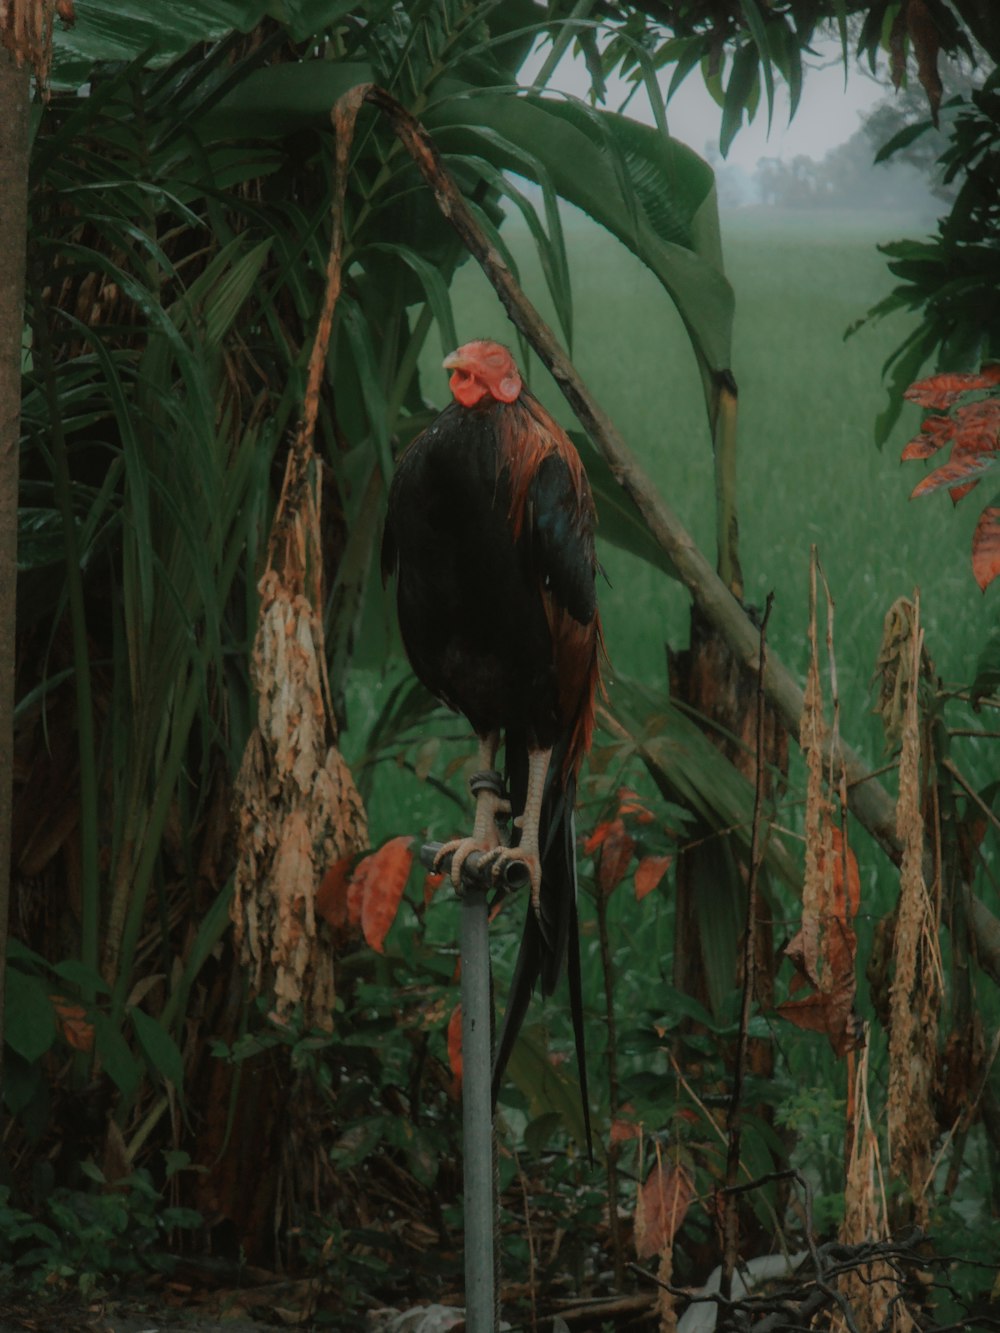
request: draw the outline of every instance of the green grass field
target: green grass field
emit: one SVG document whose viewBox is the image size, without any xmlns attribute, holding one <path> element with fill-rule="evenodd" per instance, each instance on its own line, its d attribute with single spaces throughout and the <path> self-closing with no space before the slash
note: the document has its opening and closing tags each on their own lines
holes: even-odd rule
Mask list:
<svg viewBox="0 0 1000 1333">
<path fill-rule="evenodd" d="M 996 587 L 984 598 L 972 578 L 969 559 L 971 532 L 983 501 L 973 493 L 957 510 L 943 493 L 911 502 L 908 495 L 922 474 L 921 464 L 899 464 L 901 446 L 917 429 L 921 413 L 908 404 L 892 438 L 880 452 L 874 445 L 874 419 L 887 402 L 880 367 L 910 326 L 899 317 L 862 329 L 845 343 L 844 330 L 889 290 L 893 281 L 875 244 L 908 233 L 906 218 L 779 214 L 761 211 L 729 213 L 722 226 L 727 267 L 737 300 L 733 367 L 740 389 L 740 494 L 741 555 L 748 600 L 761 605 L 770 590 L 776 596 L 769 634 L 772 648 L 800 678 L 805 674 L 809 551 L 815 542 L 836 605 L 835 640 L 844 736 L 877 768 L 884 762 L 880 724 L 871 712 L 871 680 L 885 613 L 895 598 L 920 589 L 929 651 L 944 680 L 969 682 L 979 648 L 996 616 Z M 598 226 L 570 211 L 565 224 L 574 299 L 574 361 L 705 553 L 713 553 L 711 451 L 694 357 L 672 303 L 644 267 Z M 601 557 L 612 584 L 600 593 L 612 670 L 658 688 L 665 684 L 665 645 L 686 646 L 689 602 L 684 588 L 636 558 L 602 543 Z M 369 802 L 374 840 L 412 827 L 437 838 L 455 830 L 456 806 L 431 798 L 424 783 L 381 765 Z M 453 291 L 459 339 L 490 335 L 514 345 L 513 329 L 478 267 L 469 262 L 459 272 Z M 352 759 L 387 691 L 381 672 L 364 671 L 350 685 L 352 727 L 345 746 Z M 551 308 L 528 233 L 516 217 L 506 231 L 526 289 L 551 321 Z M 424 393 L 443 406 L 448 397 L 438 338 L 431 336 L 422 363 Z M 532 387 L 565 424 L 575 424 L 557 390 L 537 363 L 528 370 Z M 978 741 L 964 741 L 956 756 L 976 776 L 990 771 Z"/>
<path fill-rule="evenodd" d="M 869 687 L 887 608 L 920 587 L 928 649 L 945 681 L 970 682 L 978 651 L 996 617 L 998 588 L 982 597 L 970 572 L 970 538 L 985 497 L 970 496 L 956 511 L 945 494 L 909 502 L 922 466 L 898 463 L 901 447 L 919 426 L 920 412 L 908 407 L 893 437 L 880 453 L 874 445 L 874 419 L 887 402 L 880 375 L 883 361 L 908 330 L 903 319 L 864 328 L 845 344 L 843 331 L 891 288 L 891 278 L 874 244 L 907 233 L 907 224 L 738 214 L 727 218 L 723 240 L 738 307 L 733 368 L 740 387 L 740 490 L 741 552 L 748 599 L 759 604 L 774 590 L 771 648 L 805 680 L 809 547 L 815 542 L 836 604 L 835 637 L 843 735 L 875 769 L 887 763 Z M 566 224 L 575 308 L 574 361 L 706 554 L 712 555 L 713 476 L 700 384 L 683 329 L 665 293 L 615 241 L 579 217 Z M 661 891 L 637 905 L 629 888 L 614 895 L 609 912 L 623 1088 L 636 1087 L 669 1117 L 673 1086 L 652 1031 L 658 1013 L 666 1030 L 685 1012 L 671 986 L 675 895 L 668 876 Z M 782 1121 L 802 1134 L 802 1155 L 792 1159 L 811 1174 L 823 1227 L 835 1226 L 841 1206 L 845 1069 L 822 1039 L 765 1015 L 778 1063 L 763 1100 L 778 1099 Z M 612 671 L 665 690 L 665 646 L 686 647 L 690 602 L 684 589 L 644 563 L 604 544 L 600 553 L 613 585 L 600 593 Z M 460 758 L 473 752 L 469 738 L 436 750 L 435 732 L 466 739 L 467 727 L 457 720 L 414 732 L 405 755 L 412 769 L 389 762 L 377 766 L 369 799 L 373 843 L 402 832 L 438 839 L 464 830 L 472 814 L 434 792 L 421 765 L 464 799 Z M 592 1097 L 606 1106 L 603 979 L 596 932 L 593 871 L 582 861 L 581 951 Z M 858 972 L 871 955 L 873 929 L 898 895 L 898 874 L 857 828 L 850 837 L 861 862 Z M 461 270 L 453 291 L 460 340 L 489 336 L 517 345 L 503 311 L 476 267 Z M 353 725 L 345 747 L 352 762 L 367 725 L 406 670 L 397 664 L 357 673 L 349 693 Z M 490 927 L 499 996 L 503 995 L 521 927 L 521 904 L 510 904 Z M 548 1032 L 557 1048 L 571 1048 L 564 989 L 532 1009 L 524 1034 Z M 425 938 L 443 950 L 454 948 L 458 919 L 452 895 L 438 894 L 424 917 Z M 982 1137 L 974 1135 L 955 1206 L 984 1217 L 978 1182 L 986 1168 Z M 514 225 L 508 234 L 528 293 L 552 317 L 528 237 Z M 993 776 L 989 742 L 962 739 L 953 745 L 952 755 L 980 784 Z M 802 766 L 793 746 L 792 771 L 779 826 L 801 829 Z M 800 916 L 795 892 L 780 888 L 774 898 L 776 946 L 795 930 Z M 435 338 L 422 361 L 424 392 L 443 407 L 448 395 Z M 743 1139 L 750 1174 L 765 1175 L 774 1165 L 760 1126 Z M 576 423 L 538 365 L 530 369 L 531 386 L 565 424 Z M 515 1138 L 539 1107 L 507 1089 L 502 1097 Z M 885 1036 L 877 1024 L 872 1035 L 872 1079 L 881 1087 L 887 1074 Z M 862 979 L 857 1004 L 865 1017 L 873 1011 Z M 598 816 L 583 808 L 577 824 L 586 832 Z M 779 999 L 787 994 L 789 966 L 778 977 Z M 734 990 L 717 1012 L 736 1014 Z"/>
<path fill-rule="evenodd" d="M 865 328 L 844 342 L 844 330 L 890 289 L 892 279 L 875 243 L 908 233 L 906 220 L 796 216 L 756 212 L 728 214 L 723 226 L 727 269 L 737 297 L 733 367 L 740 389 L 740 496 L 741 555 L 748 599 L 761 605 L 769 590 L 776 596 L 770 634 L 774 649 L 800 674 L 804 671 L 810 543 L 816 543 L 836 605 L 835 634 L 845 733 L 875 761 L 880 747 L 876 720 L 868 715 L 869 684 L 886 611 L 894 599 L 920 588 L 929 650 L 944 679 L 968 681 L 998 593 L 984 599 L 972 577 L 969 556 L 972 529 L 982 503 L 975 494 L 955 510 L 945 494 L 910 502 L 907 496 L 922 474 L 920 464 L 899 465 L 901 445 L 917 430 L 921 414 L 910 406 L 882 452 L 874 446 L 874 419 L 887 401 L 880 377 L 882 363 L 910 326 L 903 317 Z M 670 300 L 639 262 L 607 234 L 578 215 L 568 216 L 566 230 L 573 286 L 576 364 L 702 549 L 713 556 L 711 452 L 694 358 Z M 652 684 L 664 678 L 664 641 L 683 647 L 688 614 L 686 593 L 640 561 L 604 545 L 601 554 L 613 587 L 603 590 L 602 606 L 612 667 Z M 511 325 L 479 270 L 469 263 L 458 275 L 454 293 L 459 339 L 485 335 L 513 342 Z M 508 234 L 527 289 L 549 319 L 553 318 L 527 232 L 512 224 Z M 538 366 L 531 371 L 532 387 L 566 425 L 573 417 Z M 425 390 L 444 402 L 444 375 L 435 383 L 436 342 L 424 363 Z"/>
</svg>

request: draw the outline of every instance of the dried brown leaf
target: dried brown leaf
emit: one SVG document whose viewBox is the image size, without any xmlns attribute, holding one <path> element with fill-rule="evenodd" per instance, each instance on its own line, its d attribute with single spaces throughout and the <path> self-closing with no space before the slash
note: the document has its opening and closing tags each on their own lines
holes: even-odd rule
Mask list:
<svg viewBox="0 0 1000 1333">
<path fill-rule="evenodd" d="M 909 689 L 903 723 L 897 810 L 897 835 L 903 848 L 900 870 L 900 893 L 894 941 L 895 974 L 890 991 L 889 1073 L 887 1116 L 892 1175 L 907 1185 L 917 1225 L 926 1225 L 929 1205 L 925 1196 L 931 1147 L 938 1129 L 932 1103 L 942 979 L 936 913 L 923 871 L 925 835 L 921 783 L 922 741 L 918 689 Z M 910 675 L 916 681 L 920 668 L 922 644 L 918 600 L 914 610 L 914 630 L 910 647 Z"/>
<path fill-rule="evenodd" d="M 984 592 L 989 585 L 1000 573 L 1000 507 L 989 506 L 984 509 L 977 522 L 972 541 L 972 562 L 973 572 L 978 584 Z"/>
<path fill-rule="evenodd" d="M 657 1161 L 638 1192 L 635 1219 L 635 1244 L 638 1257 L 644 1259 L 669 1250 L 690 1206 L 696 1195 L 691 1177 L 685 1167 L 679 1164 L 671 1166 L 663 1161 L 657 1144 Z"/>
</svg>

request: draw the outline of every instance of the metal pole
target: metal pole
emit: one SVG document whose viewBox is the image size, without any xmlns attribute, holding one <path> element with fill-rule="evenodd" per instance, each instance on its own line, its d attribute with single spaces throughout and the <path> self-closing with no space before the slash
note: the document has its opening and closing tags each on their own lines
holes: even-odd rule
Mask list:
<svg viewBox="0 0 1000 1333">
<path fill-rule="evenodd" d="M 487 894 L 482 884 L 463 884 L 460 939 L 462 1026 L 466 1323 L 467 1333 L 495 1333 L 497 1312 L 495 1288 L 493 1127 L 491 1086 L 492 1069 Z"/>
<path fill-rule="evenodd" d="M 495 1258 L 496 1201 L 492 1091 L 492 1004 L 488 928 L 488 892 L 521 889 L 529 880 L 528 866 L 522 861 L 505 862 L 495 879 L 490 857 L 476 850 L 467 857 L 462 868 L 460 942 L 461 971 L 464 1207 L 466 1300 L 466 1333 L 496 1333 L 498 1328 L 497 1269 Z M 450 873 L 451 854 L 438 864 L 441 843 L 424 844 L 420 857 L 424 866 Z"/>
</svg>

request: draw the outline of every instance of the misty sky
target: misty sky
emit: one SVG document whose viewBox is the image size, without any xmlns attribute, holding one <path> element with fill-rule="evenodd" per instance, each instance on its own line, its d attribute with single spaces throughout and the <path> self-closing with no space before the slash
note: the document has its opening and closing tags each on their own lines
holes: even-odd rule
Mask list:
<svg viewBox="0 0 1000 1333">
<path fill-rule="evenodd" d="M 760 157 L 781 157 L 787 160 L 801 154 L 820 160 L 828 150 L 848 139 L 860 125 L 860 115 L 886 96 L 886 89 L 851 64 L 846 90 L 844 70 L 837 42 L 817 43 L 818 57 L 805 74 L 803 94 L 794 119 L 789 125 L 787 88 L 777 74 L 774 119 L 768 136 L 766 108 L 762 105 L 753 123 L 740 129 L 726 160 L 752 174 Z M 722 112 L 709 95 L 696 68 L 678 91 L 666 111 L 671 134 L 704 155 L 707 145 L 717 145 Z M 549 86 L 582 97 L 590 86 L 583 62 L 566 56 Z M 645 92 L 641 89 L 630 101 L 627 112 L 639 120 L 653 122 Z M 607 106 L 617 110 L 630 88 L 628 82 L 610 79 Z M 522 80 L 528 83 L 543 61 L 548 45 L 523 68 Z M 671 70 L 667 70 L 664 85 L 668 84 Z"/>
</svg>

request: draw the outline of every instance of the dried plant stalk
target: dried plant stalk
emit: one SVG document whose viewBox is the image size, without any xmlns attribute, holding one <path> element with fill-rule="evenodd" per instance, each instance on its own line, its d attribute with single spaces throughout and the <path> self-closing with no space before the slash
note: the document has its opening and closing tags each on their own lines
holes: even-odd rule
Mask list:
<svg viewBox="0 0 1000 1333">
<path fill-rule="evenodd" d="M 872 1123 L 868 1095 L 868 1044 L 866 1040 L 858 1065 L 853 1099 L 856 1110 L 856 1119 L 845 1190 L 845 1213 L 839 1238 L 846 1246 L 888 1238 L 887 1212 L 879 1141 Z M 912 1333 L 914 1322 L 900 1296 L 898 1275 L 885 1260 L 846 1272 L 841 1280 L 841 1290 L 850 1305 L 859 1333 Z M 845 1326 L 838 1316 L 833 1323 L 838 1328 Z"/>
<path fill-rule="evenodd" d="M 804 972 L 813 979 L 822 992 L 830 988 L 829 964 L 822 946 L 822 924 L 833 893 L 834 856 L 832 807 L 824 781 L 824 757 L 828 744 L 827 728 L 824 717 L 817 634 L 817 553 L 812 547 L 810 566 L 809 638 L 810 656 L 800 731 L 800 743 L 807 765 L 807 780 L 805 822 L 805 864 L 801 935 L 800 942 Z"/>
<path fill-rule="evenodd" d="M 338 104 L 332 238 L 324 301 L 310 361 L 302 422 L 288 457 L 282 491 L 270 534 L 267 568 L 259 585 L 261 603 L 251 671 L 258 700 L 258 722 L 246 748 L 236 784 L 239 836 L 233 916 L 241 958 L 257 991 L 272 987 L 275 1017 L 283 1020 L 299 1005 L 306 1025 L 330 1029 L 335 988 L 330 928 L 316 915 L 316 893 L 327 867 L 367 844 L 366 818 L 352 775 L 339 752 L 327 674 L 322 615 L 323 570 L 320 531 L 320 467 L 312 443 L 335 306 L 341 286 L 342 220 L 348 154 L 363 90 Z"/>
<path fill-rule="evenodd" d="M 889 1084 L 887 1109 L 891 1176 L 908 1184 L 913 1221 L 922 1226 L 927 1224 L 929 1208 L 927 1197 L 931 1174 L 929 1169 L 937 1126 L 932 1104 L 939 1010 L 944 985 L 934 901 L 924 878 L 924 825 L 921 790 L 921 725 L 918 689 L 923 642 L 918 599 L 914 605 L 913 628 L 907 647 L 909 683 L 904 704 L 897 813 L 897 831 L 903 850 L 900 872 L 900 894 L 894 942 L 895 973 L 890 992 Z"/>
<path fill-rule="evenodd" d="M 75 18 L 72 0 L 0 0 L 0 43 L 10 51 L 19 67 L 26 63 L 31 66 L 39 85 L 46 96 L 51 63 L 53 26 L 56 13 L 64 24 L 71 26 Z"/>
</svg>

